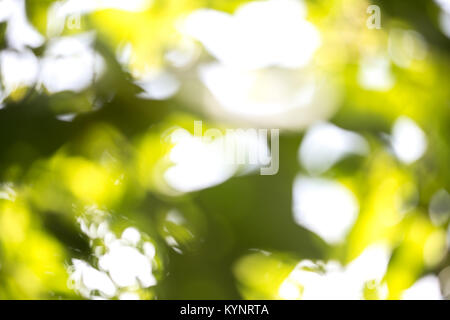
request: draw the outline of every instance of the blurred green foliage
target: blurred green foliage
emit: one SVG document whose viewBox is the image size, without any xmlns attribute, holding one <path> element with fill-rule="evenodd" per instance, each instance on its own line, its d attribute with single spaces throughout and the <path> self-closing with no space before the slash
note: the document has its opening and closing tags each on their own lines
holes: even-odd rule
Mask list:
<svg viewBox="0 0 450 320">
<path fill-rule="evenodd" d="M 81 259 L 98 268 L 96 248 L 108 246 L 81 232 L 79 220 L 88 207 L 94 206 L 110 214 L 109 226 L 116 237 L 129 227 L 136 227 L 155 245 L 157 258 L 153 266 L 158 284 L 140 292 L 142 298 L 223 299 L 279 299 L 278 288 L 302 259 L 327 261 L 333 259 L 345 265 L 356 258 L 369 246 L 380 241 L 389 245 L 392 255 L 384 279 L 389 289 L 389 298 L 397 298 L 419 278 L 428 273 L 437 274 L 450 264 L 446 236 L 449 221 L 437 226 L 429 218 L 429 206 L 433 196 L 439 189 L 450 190 L 450 94 L 449 90 L 450 58 L 449 39 L 444 36 L 437 26 L 438 7 L 432 1 L 373 1 L 382 9 L 382 30 L 370 30 L 365 27 L 367 1 L 307 1 L 309 20 L 317 26 L 323 37 L 316 63 L 323 72 L 337 83 L 341 98 L 337 111 L 329 121 L 342 128 L 359 133 L 370 143 L 369 155 L 346 157 L 322 175 L 340 182 L 354 193 L 360 205 L 357 221 L 344 242 L 333 246 L 312 232 L 294 222 L 292 210 L 293 196 L 292 186 L 297 175 L 307 173 L 298 160 L 298 150 L 306 130 L 282 130 L 280 140 L 280 171 L 274 176 L 246 175 L 236 176 L 217 186 L 185 194 L 173 192 L 164 180 L 164 171 L 171 166 L 168 156 L 173 145 L 171 141 L 164 138 L 171 129 L 180 127 L 192 132 L 194 119 L 202 119 L 211 127 L 237 126 L 212 117 L 201 109 L 194 109 L 190 100 L 181 94 L 162 101 L 141 99 L 138 94 L 143 90 L 133 82 L 133 75 L 140 70 L 165 66 L 164 53 L 180 39 L 175 27 L 177 19 L 200 7 L 232 12 L 245 1 L 155 0 L 155 4 L 147 10 L 136 13 L 110 9 L 82 15 L 82 30 L 63 30 L 66 37 L 94 29 L 97 33 L 93 47 L 105 59 L 105 73 L 87 88 L 77 92 L 67 91 L 52 93 L 39 86 L 18 87 L 4 99 L 0 115 L 0 178 L 2 182 L 0 202 L 0 299 L 75 299 L 85 297 L 68 283 L 73 259 Z M 427 45 L 427 59 L 413 60 L 407 69 L 394 65 L 391 69 L 397 84 L 387 92 L 363 89 L 358 82 L 358 62 L 361 56 L 387 49 L 388 31 L 395 28 L 412 29 L 423 35 Z M 411 164 L 404 164 L 395 157 L 385 139 L 396 119 L 406 115 L 426 132 L 428 147 L 424 157 Z M 41 34 L 46 35 L 47 13 L 54 1 L 26 0 L 28 19 Z M 120 65 L 115 52 L 124 42 L 132 43 L 134 50 L 128 66 Z M 7 21 L 0 24 L 0 50 L 6 50 L 5 32 Z M 41 58 L 50 38 L 33 50 Z M 71 113 L 77 114 L 73 121 L 62 121 L 57 117 Z M 174 211 L 182 222 L 172 219 Z M 204 52 L 201 58 L 212 59 Z"/>
</svg>

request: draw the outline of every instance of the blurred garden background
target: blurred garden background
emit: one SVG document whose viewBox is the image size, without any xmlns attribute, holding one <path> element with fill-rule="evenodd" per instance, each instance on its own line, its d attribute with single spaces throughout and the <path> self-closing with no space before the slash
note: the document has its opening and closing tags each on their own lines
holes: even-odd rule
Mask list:
<svg viewBox="0 0 450 320">
<path fill-rule="evenodd" d="M 0 299 L 444 299 L 450 297 L 450 170 L 450 1 L 446 0 L 126 0 L 0 0 Z M 201 121 L 206 129 L 280 129 L 278 174 L 260 175 L 261 164 L 224 164 L 225 153 L 207 141 L 194 139 L 194 121 Z M 243 137 L 246 149 L 262 143 L 268 151 L 274 143 Z"/>
</svg>

